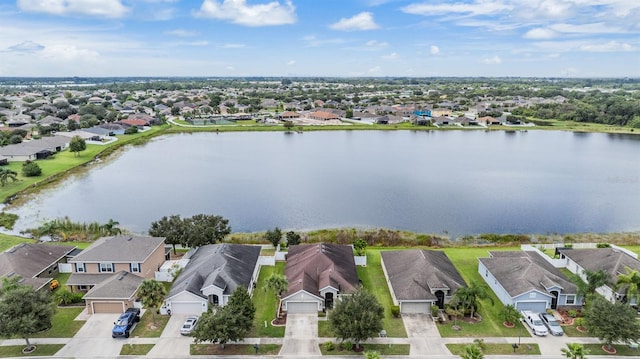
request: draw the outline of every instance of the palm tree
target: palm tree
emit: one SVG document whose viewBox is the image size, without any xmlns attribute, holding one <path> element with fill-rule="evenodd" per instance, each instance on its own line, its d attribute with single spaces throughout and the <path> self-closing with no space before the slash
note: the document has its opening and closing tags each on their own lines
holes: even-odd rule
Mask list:
<svg viewBox="0 0 640 359">
<path fill-rule="evenodd" d="M 10 180 L 14 182 L 17 181 L 17 177 L 18 173 L 8 168 L 3 168 L 1 169 L 0 170 L 0 183 L 3 188 L 7 183 L 9 179 Z"/>
<path fill-rule="evenodd" d="M 152 322 L 155 327 L 155 313 L 163 302 L 166 295 L 166 290 L 164 286 L 159 282 L 153 279 L 145 279 L 141 284 L 138 290 L 138 296 L 142 303 L 142 305 L 150 310 L 152 314 Z"/>
<path fill-rule="evenodd" d="M 101 226 L 103 230 L 111 236 L 121 234 L 122 230 L 121 229 L 117 227 L 120 223 L 119 222 L 112 219 L 108 219 L 110 220 L 105 224 Z"/>
<path fill-rule="evenodd" d="M 584 348 L 582 344 L 576 343 L 568 343 L 566 344 L 567 348 L 562 348 L 561 351 L 565 356 L 566 358 L 573 359 L 585 359 L 587 354 L 589 354 L 589 350 Z"/>
<path fill-rule="evenodd" d="M 632 299 L 636 299 L 636 303 L 637 305 L 640 286 L 640 272 L 631 268 L 626 267 L 626 274 L 619 274 L 617 277 L 616 286 L 619 288 L 626 286 L 626 300 L 630 303 Z"/>
<path fill-rule="evenodd" d="M 283 275 L 279 274 L 273 274 L 266 280 L 265 287 L 268 289 L 274 290 L 276 297 L 276 316 L 278 316 L 278 309 L 280 305 L 279 300 L 281 295 L 288 287 L 288 282 L 287 278 Z"/>
<path fill-rule="evenodd" d="M 479 345 L 473 344 L 475 345 L 471 345 L 465 346 L 464 352 L 461 356 L 462 359 L 483 359 L 484 355 Z"/>
<path fill-rule="evenodd" d="M 514 305 L 505 305 L 501 314 L 502 314 L 502 318 L 506 324 L 515 324 L 521 317 L 521 313 L 516 309 Z"/>
<path fill-rule="evenodd" d="M 455 292 L 454 296 L 458 298 L 464 310 L 469 309 L 471 310 L 470 317 L 474 319 L 475 310 L 479 305 L 481 300 L 488 299 L 492 306 L 494 303 L 493 298 L 489 295 L 489 291 L 488 287 L 484 284 L 479 284 L 474 282 L 468 287 L 461 287 Z"/>
<path fill-rule="evenodd" d="M 572 282 L 576 285 L 578 294 L 584 296 L 583 302 L 586 306 L 587 302 L 587 299 L 595 295 L 598 288 L 602 286 L 610 284 L 610 278 L 608 273 L 605 270 L 601 269 L 597 271 L 593 271 L 585 270 L 584 273 L 586 279 L 584 281 L 579 275 L 573 274 L 571 277 Z"/>
</svg>

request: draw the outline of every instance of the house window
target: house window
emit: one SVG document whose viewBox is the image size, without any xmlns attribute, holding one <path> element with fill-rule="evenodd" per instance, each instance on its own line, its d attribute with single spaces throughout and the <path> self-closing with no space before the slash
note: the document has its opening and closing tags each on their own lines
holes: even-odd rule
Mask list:
<svg viewBox="0 0 640 359">
<path fill-rule="evenodd" d="M 574 305 L 575 303 L 575 295 L 567 295 L 566 298 L 566 304 L 569 305 Z"/>
<path fill-rule="evenodd" d="M 536 298 L 536 294 L 535 292 L 531 292 L 529 295 L 530 298 Z"/>
<path fill-rule="evenodd" d="M 485 277 L 488 277 L 488 270 L 485 270 Z"/>
<path fill-rule="evenodd" d="M 139 273 L 140 271 L 140 263 L 131 263 L 130 266 L 130 272 L 135 273 Z"/>
<path fill-rule="evenodd" d="M 77 263 L 75 264 L 76 268 L 76 272 L 82 273 L 86 272 L 86 270 L 85 263 Z"/>
<path fill-rule="evenodd" d="M 100 263 L 99 266 L 99 272 L 114 272 L 113 264 L 111 263 Z"/>
<path fill-rule="evenodd" d="M 78 285 L 77 288 L 80 291 L 87 291 L 89 289 L 87 285 Z"/>
</svg>

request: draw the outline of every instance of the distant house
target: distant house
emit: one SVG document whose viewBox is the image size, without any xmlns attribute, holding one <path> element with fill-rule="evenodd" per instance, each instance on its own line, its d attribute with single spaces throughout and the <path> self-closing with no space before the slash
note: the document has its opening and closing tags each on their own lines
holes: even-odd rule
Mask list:
<svg viewBox="0 0 640 359">
<path fill-rule="evenodd" d="M 392 297 L 394 304 L 399 306 L 401 313 L 430 313 L 431 306 L 436 305 L 442 310 L 458 289 L 467 285 L 444 251 L 417 250 L 401 250 L 397 251 L 381 251 L 382 266 Z"/>
<path fill-rule="evenodd" d="M 300 116 L 300 114 L 294 111 L 285 111 L 282 113 L 277 115 L 276 117 L 279 119 L 286 120 L 290 119 L 299 118 Z"/>
<path fill-rule="evenodd" d="M 501 121 L 491 116 L 485 116 L 477 119 L 478 123 L 483 125 L 488 126 L 500 125 L 502 124 Z"/>
<path fill-rule="evenodd" d="M 0 148 L 0 156 L 4 156 L 10 161 L 20 161 L 44 159 L 50 156 L 51 154 L 59 152 L 67 148 L 70 142 L 70 138 L 56 135 L 57 136 L 45 137 L 37 140 L 25 141 L 17 144 L 9 145 Z"/>
<path fill-rule="evenodd" d="M 602 248 L 576 249 L 562 248 L 557 250 L 561 260 L 565 261 L 566 268 L 573 273 L 578 275 L 584 280 L 586 280 L 585 271 L 595 272 L 603 269 L 609 276 L 609 280 L 612 284 L 616 283 L 618 275 L 623 274 L 627 274 L 627 268 L 633 270 L 640 271 L 640 261 L 629 253 L 617 248 Z M 596 290 L 611 302 L 617 301 L 628 302 L 633 305 L 637 305 L 636 298 L 626 298 L 627 286 L 616 288 L 612 285 L 605 285 Z"/>
<path fill-rule="evenodd" d="M 193 254 L 188 257 L 189 261 L 175 280 L 165 300 L 165 308 L 172 314 L 199 314 L 207 311 L 210 306 L 223 306 L 227 304 L 234 290 L 239 287 L 244 287 L 251 293 L 258 277 L 260 267 L 258 263 L 261 248 L 257 246 L 222 243 L 202 246 L 197 248 Z"/>
<path fill-rule="evenodd" d="M 340 116 L 337 115 L 330 112 L 324 111 L 314 111 L 316 112 L 311 112 L 307 115 L 310 119 L 326 121 L 327 120 L 333 120 L 340 119 Z"/>
<path fill-rule="evenodd" d="M 578 295 L 576 286 L 548 261 L 535 251 L 490 251 L 490 258 L 479 258 L 478 272 L 504 305 L 514 305 L 516 309 L 537 312 L 544 312 L 548 309 L 555 309 L 559 307 L 579 307 L 582 303 L 582 297 Z"/>
<path fill-rule="evenodd" d="M 47 286 L 59 271 L 58 264 L 66 262 L 66 258 L 68 254 L 74 251 L 75 247 L 44 244 L 24 243 L 15 246 L 4 252 L 0 253 L 0 278 L 10 278 L 16 276 L 21 277 L 21 283 L 39 289 Z M 0 281 L 0 288 L 2 284 Z"/>
<path fill-rule="evenodd" d="M 444 116 L 439 116 L 432 118 L 433 123 L 434 123 L 437 125 L 448 125 L 453 123 L 453 121 L 451 118 Z"/>
<path fill-rule="evenodd" d="M 354 292 L 359 284 L 352 247 L 347 245 L 329 244 L 305 244 L 291 246 L 287 255 L 285 273 L 289 284 L 287 291 L 281 299 L 282 309 L 288 313 L 316 313 L 323 310 L 332 308 L 335 300 L 338 300 L 341 295 Z"/>
</svg>

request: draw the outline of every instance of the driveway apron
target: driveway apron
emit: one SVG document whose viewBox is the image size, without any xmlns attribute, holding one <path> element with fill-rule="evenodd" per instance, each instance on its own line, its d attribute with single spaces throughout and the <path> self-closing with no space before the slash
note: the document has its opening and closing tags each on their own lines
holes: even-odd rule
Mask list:
<svg viewBox="0 0 640 359">
<path fill-rule="evenodd" d="M 184 357 L 190 355 L 190 345 L 193 341 L 193 338 L 189 336 L 182 336 L 180 333 L 180 328 L 188 316 L 189 315 L 172 315 L 167 324 L 157 344 L 151 349 L 147 355 L 147 357 L 163 358 L 172 357 Z"/>
<path fill-rule="evenodd" d="M 113 326 L 113 322 L 118 319 L 118 314 L 93 314 L 76 334 L 56 355 L 63 357 L 119 357 L 122 345 L 126 340 L 119 338 L 112 338 L 111 333 Z"/>
<path fill-rule="evenodd" d="M 402 317 L 409 339 L 410 345 L 410 356 L 443 355 L 450 355 L 450 352 L 446 348 L 442 340 L 434 322 L 431 317 L 425 314 L 403 314 Z"/>
<path fill-rule="evenodd" d="M 287 318 L 284 342 L 279 355 L 287 355 L 304 357 L 317 355 L 321 355 L 318 343 L 318 319 L 317 314 L 288 314 Z"/>
</svg>

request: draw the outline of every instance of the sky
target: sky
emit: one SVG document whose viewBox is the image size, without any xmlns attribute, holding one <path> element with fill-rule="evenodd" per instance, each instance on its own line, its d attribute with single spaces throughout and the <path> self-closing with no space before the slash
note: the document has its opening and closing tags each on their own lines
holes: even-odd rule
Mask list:
<svg viewBox="0 0 640 359">
<path fill-rule="evenodd" d="M 640 0 L 262 0 L 0 0 L 0 76 L 56 77 L 71 76 L 259 76 L 292 77 L 296 76 L 353 77 L 511 76 L 516 77 L 640 77 Z"/>
</svg>

